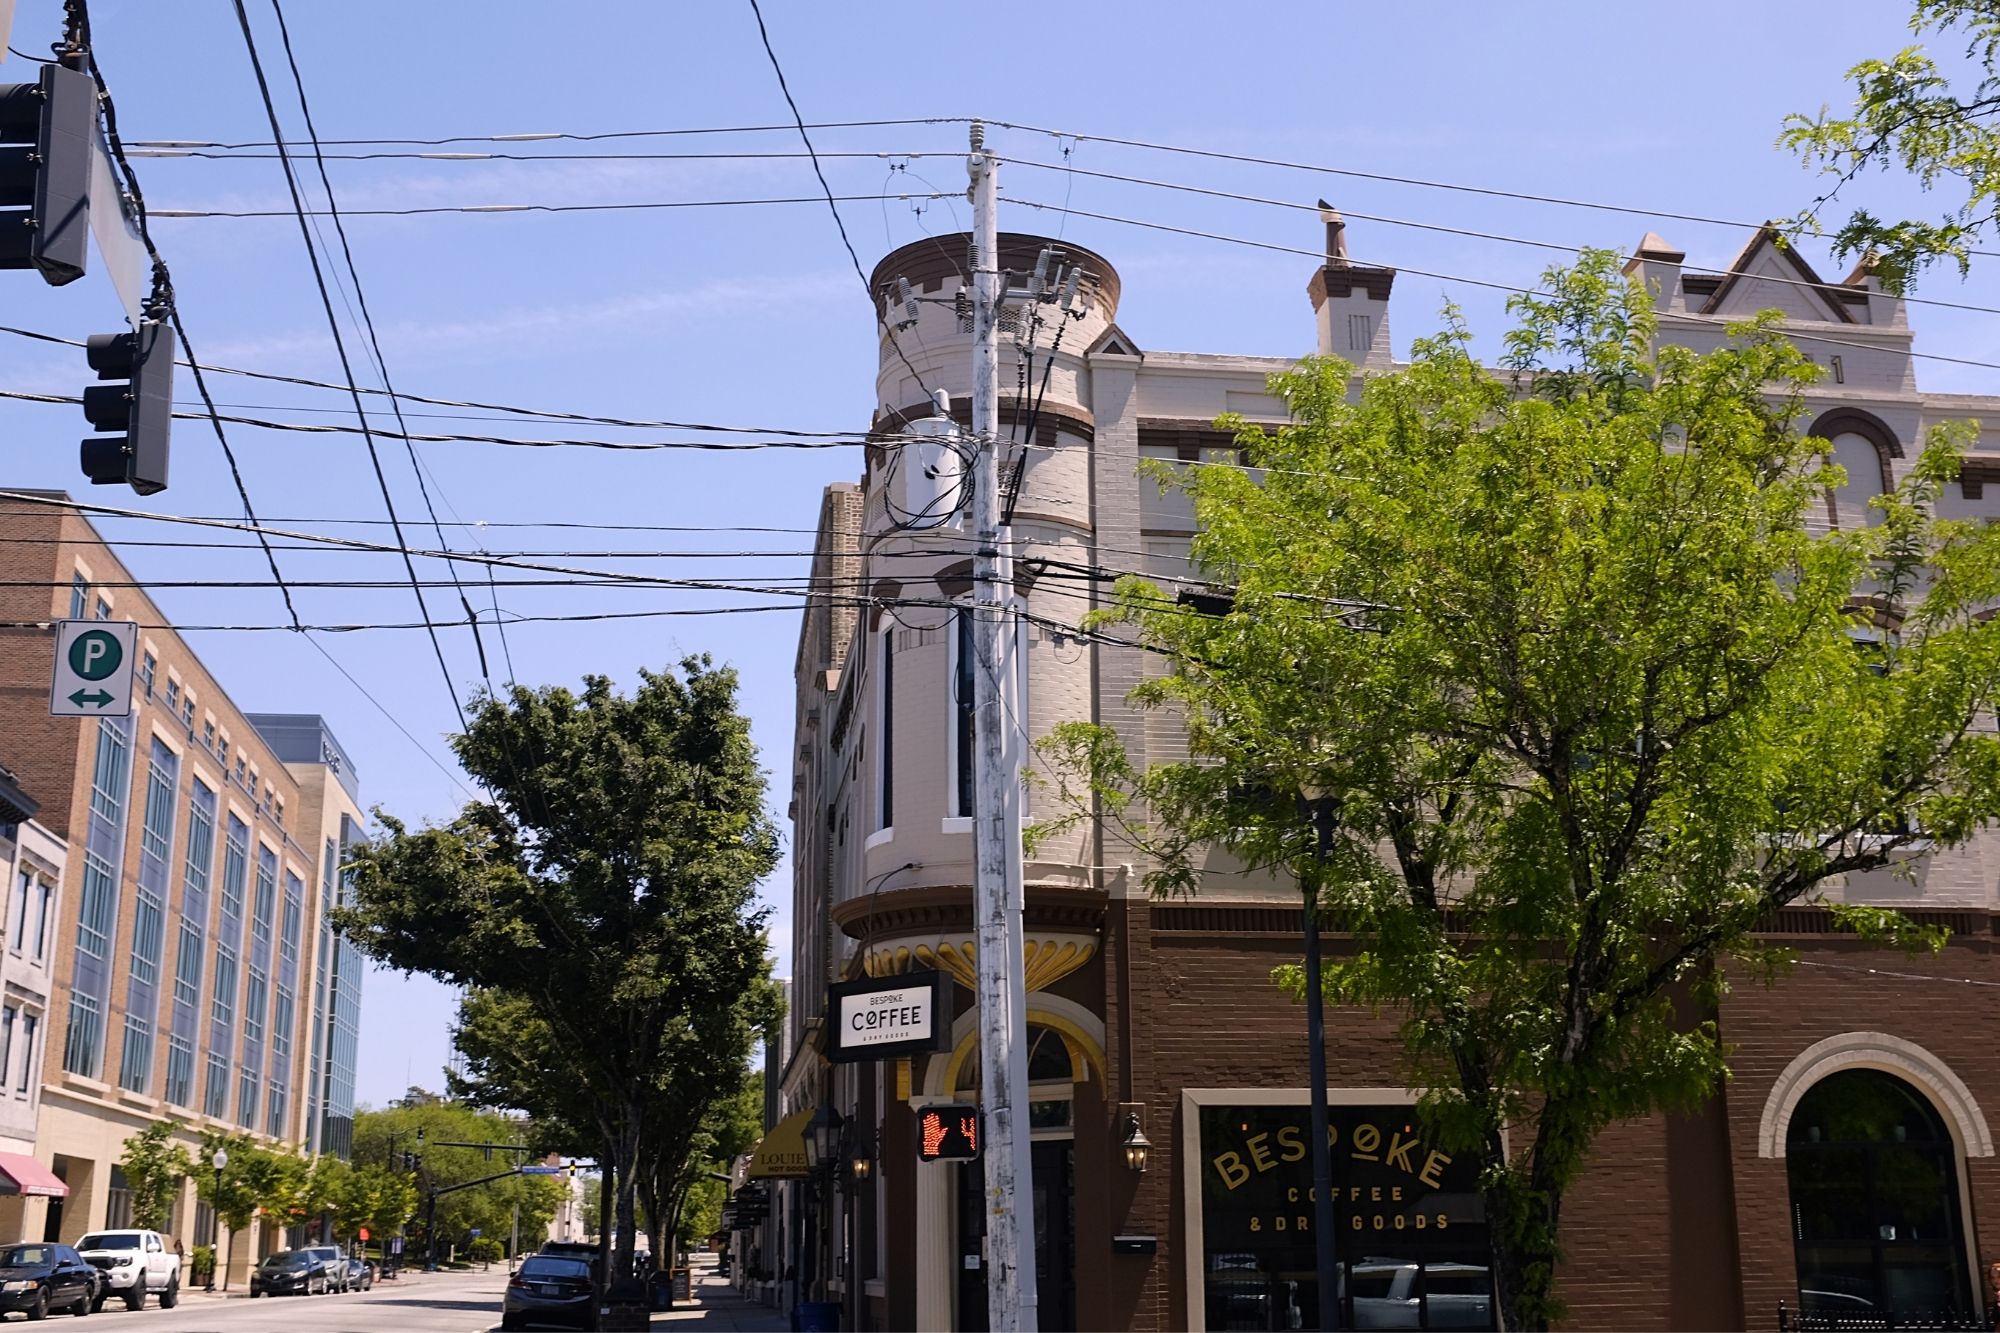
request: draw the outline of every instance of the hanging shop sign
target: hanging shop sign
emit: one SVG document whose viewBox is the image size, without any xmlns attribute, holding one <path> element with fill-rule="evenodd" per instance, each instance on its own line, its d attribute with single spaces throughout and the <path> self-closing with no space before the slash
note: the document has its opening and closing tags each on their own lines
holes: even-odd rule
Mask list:
<svg viewBox="0 0 2000 1333">
<path fill-rule="evenodd" d="M 828 995 L 827 1059 L 836 1062 L 857 1062 L 932 1053 L 948 1049 L 951 1024 L 949 979 L 939 971 L 921 971 L 830 985 Z"/>
</svg>

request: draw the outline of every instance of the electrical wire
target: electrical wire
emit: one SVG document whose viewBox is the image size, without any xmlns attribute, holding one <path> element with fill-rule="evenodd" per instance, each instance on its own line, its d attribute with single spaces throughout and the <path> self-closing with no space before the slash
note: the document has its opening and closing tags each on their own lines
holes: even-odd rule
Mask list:
<svg viewBox="0 0 2000 1333">
<path fill-rule="evenodd" d="M 527 213 L 556 214 L 603 212 L 661 211 L 715 208 L 820 204 L 822 196 L 648 201 L 581 204 L 502 203 L 471 205 L 443 205 L 354 209 L 344 211 L 347 217 L 404 217 L 464 214 L 504 214 Z M 252 219 L 292 217 L 291 211 L 279 209 L 160 209 L 153 210 L 152 217 L 168 219 Z M 879 198 L 874 195 L 837 196 L 839 202 L 868 202 Z M 929 198 L 934 196 L 901 194 L 880 196 L 889 199 Z M 327 216 L 323 211 L 303 210 L 306 217 Z M 830 203 L 836 198 L 829 193 L 823 200 Z"/>
<path fill-rule="evenodd" d="M 399 160 L 458 162 L 511 161 L 519 162 L 720 161 L 804 160 L 815 155 L 802 152 L 663 152 L 657 153 L 487 152 L 386 152 L 322 153 L 327 160 L 358 161 Z M 280 156 L 276 153 L 213 151 L 198 149 L 149 149 L 136 150 L 133 156 L 164 159 L 199 159 L 219 161 L 270 160 Z M 821 150 L 816 155 L 823 159 L 870 159 L 955 157 L 961 154 L 943 151 Z"/>
<path fill-rule="evenodd" d="M 651 129 L 589 133 L 567 132 L 537 132 L 450 136 L 434 138 L 355 138 L 322 140 L 324 144 L 337 146 L 418 145 L 438 146 L 459 143 L 502 143 L 544 141 L 594 142 L 632 138 L 671 137 L 775 132 L 794 133 L 799 127 L 794 121 L 779 124 Z M 969 117 L 930 117 L 817 122 L 805 124 L 806 129 L 884 128 L 966 123 Z M 218 142 L 214 141 L 165 139 L 133 142 L 133 147 L 232 149 L 270 148 L 279 146 L 271 141 Z"/>
<path fill-rule="evenodd" d="M 902 349 L 894 328 L 886 317 L 862 267 L 810 137 L 806 123 L 791 92 L 782 66 L 773 47 L 758 0 L 749 0 L 762 45 L 793 119 L 800 138 L 812 162 L 814 173 L 854 270 L 882 327 L 899 358 L 915 380 L 926 400 L 932 396 L 932 391 Z"/>
<path fill-rule="evenodd" d="M 288 190 L 341 367 L 363 430 L 363 438 L 377 483 L 399 545 L 407 545 L 373 435 L 367 432 L 367 418 L 317 251 L 312 240 L 300 186 L 289 157 L 282 161 Z M 286 154 L 285 140 L 274 101 L 243 0 L 231 0 L 264 109 L 279 153 Z M 436 660 L 463 730 L 470 729 L 436 629 L 428 630 Z M 403 560 L 423 619 L 430 620 L 411 555 L 405 550 Z"/>
<path fill-rule="evenodd" d="M 440 549 L 450 550 L 413 443 L 385 359 L 335 194 L 280 0 L 270 0 L 316 166 L 365 333 L 367 345 L 387 396 L 427 513 Z M 467 620 L 481 669 L 490 693 L 494 689 L 477 621 L 458 575 L 457 562 L 445 562 Z M 361 399 L 355 397 L 358 412 Z M 361 424 L 366 427 L 365 412 Z"/>
<path fill-rule="evenodd" d="M 119 172 L 131 205 L 131 216 L 151 261 L 154 292 L 178 338 L 179 345 L 196 386 L 197 394 L 208 410 L 212 429 L 222 452 L 246 519 L 255 526 L 256 516 L 241 469 L 213 401 L 174 296 L 171 274 L 149 230 L 147 209 L 136 171 L 127 157 L 118 128 L 116 107 L 90 38 L 89 18 L 86 0 L 74 0 L 69 10 L 96 90 L 107 146 Z M 296 629 L 300 620 L 290 592 L 284 586 L 274 554 L 260 535 L 259 539 L 274 580 L 278 583 L 288 616 Z"/>
<path fill-rule="evenodd" d="M 1011 165 L 1065 173 L 1177 192 L 1187 193 L 1315 214 L 1321 211 L 1318 205 L 1109 172 L 1095 171 L 1018 158 L 1003 158 Z M 1578 255 L 1589 247 L 1340 209 L 1343 217 L 1382 224 Z M 1999 307 L 1904 295 L 1903 302 L 1979 313 L 2000 314 Z M 1841 289 L 1842 284 L 1760 274 L 1754 276 L 1760 282 L 1824 292 Z M 1728 277 L 1731 270 L 1682 263 L 1682 272 Z M 1621 252 L 1616 256 L 1622 261 L 1631 261 L 1639 256 Z"/>
<path fill-rule="evenodd" d="M 639 419 L 532 408 L 474 400 L 445 398 L 404 392 L 394 395 L 402 401 L 496 412 L 554 420 L 563 420 L 635 429 L 686 430 L 701 433 L 737 433 L 851 440 L 864 437 L 865 432 L 785 429 L 781 427 L 732 425 L 661 419 Z M 213 365 L 204 368 L 212 373 L 232 375 L 264 381 L 349 393 L 347 385 L 297 376 L 232 367 Z M 81 340 L 0 324 L 0 333 L 79 349 L 87 345 Z M 362 396 L 388 396 L 388 390 L 359 387 Z M 176 364 L 191 364 L 184 360 Z"/>
</svg>

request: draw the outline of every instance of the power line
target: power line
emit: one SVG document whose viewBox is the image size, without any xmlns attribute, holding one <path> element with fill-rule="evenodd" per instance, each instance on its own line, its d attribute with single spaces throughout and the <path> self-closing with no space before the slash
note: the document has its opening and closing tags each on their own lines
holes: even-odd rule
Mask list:
<svg viewBox="0 0 2000 1333">
<path fill-rule="evenodd" d="M 1090 170 L 1017 158 L 1003 158 L 1008 164 L 1160 189 L 1315 214 L 1321 210 L 1318 205 L 1116 173 Z M 1394 226 L 1573 254 L 1580 253 L 1588 247 L 1354 211 L 1342 208 L 1343 217 Z M 1979 313 L 2000 314 L 1999 307 L 1904 295 L 1903 302 Z M 1839 284 L 1759 273 L 1755 275 L 1758 282 L 1822 291 L 1837 288 Z M 1682 263 L 1683 272 L 1727 276 L 1732 271 Z M 1628 261 L 1638 256 L 1620 251 L 1617 258 Z"/>
<path fill-rule="evenodd" d="M 589 133 L 567 132 L 535 132 L 453 136 L 430 138 L 351 138 L 322 140 L 324 144 L 344 147 L 390 145 L 444 145 L 458 143 L 503 143 L 545 141 L 595 142 L 631 138 L 673 137 L 774 132 L 793 133 L 798 127 L 795 121 L 777 124 L 650 129 Z M 807 129 L 836 129 L 902 127 L 966 123 L 969 117 L 929 117 L 816 122 L 805 125 Z M 246 149 L 279 147 L 271 141 L 218 142 L 214 141 L 165 139 L 133 142 L 135 147 L 158 148 Z"/>
<path fill-rule="evenodd" d="M 645 153 L 501 152 L 429 152 L 381 151 L 354 153 L 329 152 L 321 154 L 328 160 L 359 161 L 397 160 L 455 162 L 512 161 L 523 162 L 726 161 L 804 160 L 815 155 L 803 152 L 661 152 Z M 271 160 L 280 155 L 268 152 L 242 152 L 189 149 L 148 148 L 135 151 L 133 156 L 166 159 L 200 159 L 216 161 Z M 887 160 L 962 156 L 957 151 L 821 150 L 816 155 L 823 159 L 854 159 Z"/>
<path fill-rule="evenodd" d="M 389 401 L 439 547 L 450 550 L 441 525 L 393 385 L 330 178 L 280 0 L 270 0 L 320 179 L 372 357 Z M 445 563 L 466 615 L 481 670 L 491 692 L 492 680 L 486 669 L 486 656 L 476 617 L 458 577 L 457 563 L 449 560 Z M 355 395 L 356 410 L 360 413 L 360 398 Z M 361 413 L 362 425 L 366 429 L 366 415 Z"/>
<path fill-rule="evenodd" d="M 683 210 L 692 209 L 820 204 L 822 196 L 804 196 L 573 204 L 500 203 L 472 205 L 444 205 L 354 209 L 344 211 L 347 217 L 402 217 L 461 214 L 568 213 Z M 291 211 L 280 209 L 154 209 L 152 215 L 161 219 L 250 219 L 291 217 Z M 895 194 L 838 196 L 839 202 L 858 202 L 939 198 L 945 195 L 903 193 Z M 327 216 L 321 211 L 301 209 L 305 217 Z M 835 197 L 828 194 L 825 201 L 832 202 Z"/>
<path fill-rule="evenodd" d="M 312 240 L 297 176 L 288 157 L 282 163 L 288 190 L 344 376 L 353 399 L 356 414 L 364 429 L 364 441 L 376 480 L 399 545 L 407 545 L 372 434 L 365 433 L 367 419 L 315 245 Z M 276 146 L 282 155 L 286 151 L 283 132 L 243 0 L 231 0 Z M 435 627 L 429 629 L 430 642 L 463 730 L 467 728 L 464 712 Z M 411 555 L 405 550 L 403 560 L 423 619 L 430 620 Z"/>
<path fill-rule="evenodd" d="M 813 170 L 856 275 L 861 282 L 873 312 L 899 358 L 915 380 L 927 400 L 933 392 L 904 352 L 892 324 L 888 321 L 861 265 L 810 137 L 806 123 L 791 92 L 782 66 L 773 48 L 758 0 L 749 0 L 762 45 L 788 107 L 800 138 L 811 159 Z M 896 198 L 929 198 L 954 197 L 939 193 L 928 196 L 900 195 Z"/>
<path fill-rule="evenodd" d="M 403 401 L 436 406 L 459 407 L 533 417 L 636 429 L 687 430 L 702 433 L 736 433 L 848 440 L 863 436 L 864 432 L 786 429 L 780 427 L 719 424 L 662 419 L 639 419 L 532 408 L 474 400 L 454 399 L 403 392 L 394 395 Z M 348 385 L 284 374 L 213 365 L 205 367 L 208 371 L 265 381 L 349 393 Z M 43 332 L 0 324 L 0 333 L 80 349 L 85 347 L 85 342 Z M 388 390 L 358 387 L 363 396 L 388 396 Z"/>
<path fill-rule="evenodd" d="M 256 516 L 245 481 L 179 312 L 169 269 L 151 235 L 144 198 L 135 169 L 130 165 L 118 130 L 116 108 L 90 38 L 90 27 L 86 0 L 76 0 L 70 10 L 98 95 L 107 144 L 130 198 L 132 218 L 152 263 L 154 295 L 161 303 L 176 333 L 198 393 L 207 409 L 214 434 L 221 449 L 246 519 L 255 526 Z M 296 629 L 300 621 L 289 591 L 285 587 L 274 555 L 260 533 L 259 539 L 274 580 L 278 582 L 286 611 Z"/>
</svg>

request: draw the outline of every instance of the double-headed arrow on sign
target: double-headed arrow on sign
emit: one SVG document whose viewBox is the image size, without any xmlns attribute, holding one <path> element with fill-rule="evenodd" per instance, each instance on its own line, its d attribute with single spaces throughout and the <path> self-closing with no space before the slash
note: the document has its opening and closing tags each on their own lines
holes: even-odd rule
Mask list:
<svg viewBox="0 0 2000 1333">
<path fill-rule="evenodd" d="M 101 689 L 90 693 L 80 689 L 67 696 L 69 701 L 80 707 L 88 705 L 101 709 L 114 702 L 117 696 Z"/>
</svg>

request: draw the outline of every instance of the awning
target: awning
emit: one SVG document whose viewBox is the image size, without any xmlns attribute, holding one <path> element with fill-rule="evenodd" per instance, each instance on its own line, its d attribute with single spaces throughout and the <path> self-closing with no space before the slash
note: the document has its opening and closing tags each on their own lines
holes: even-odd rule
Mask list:
<svg viewBox="0 0 2000 1333">
<path fill-rule="evenodd" d="M 67 1185 L 50 1170 L 31 1156 L 0 1152 L 0 1196 L 26 1195 L 65 1198 L 69 1191 Z"/>
<path fill-rule="evenodd" d="M 804 1138 L 804 1132 L 814 1113 L 814 1108 L 806 1108 L 783 1119 L 765 1135 L 754 1150 L 747 1174 L 750 1179 L 790 1179 L 805 1178 L 808 1174 Z"/>
</svg>

